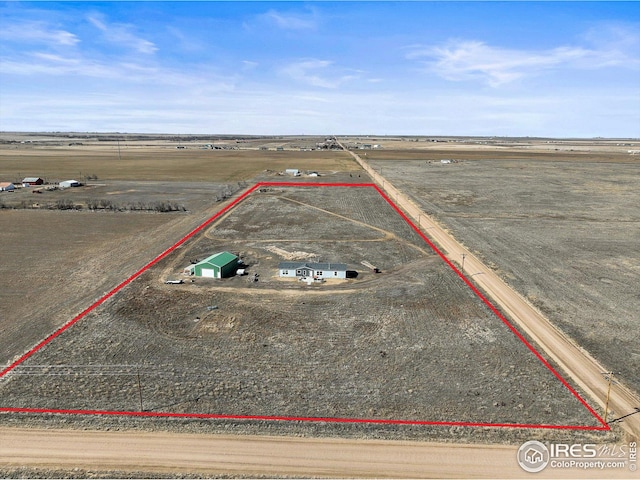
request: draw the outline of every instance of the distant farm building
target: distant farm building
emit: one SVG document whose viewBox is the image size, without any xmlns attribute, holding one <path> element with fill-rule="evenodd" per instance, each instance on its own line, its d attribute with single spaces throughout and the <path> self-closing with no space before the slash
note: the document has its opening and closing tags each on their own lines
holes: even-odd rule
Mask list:
<svg viewBox="0 0 640 480">
<path fill-rule="evenodd" d="M 238 267 L 238 257 L 228 252 L 220 252 L 205 259 L 186 268 L 184 272 L 185 274 L 208 278 L 223 278 L 235 275 Z"/>
<path fill-rule="evenodd" d="M 300 171 L 297 169 L 286 169 L 285 172 L 286 174 L 294 176 L 300 176 Z"/>
<path fill-rule="evenodd" d="M 36 177 L 27 177 L 22 180 L 22 183 L 23 187 L 35 186 L 44 184 L 44 180 L 42 178 Z"/>
<path fill-rule="evenodd" d="M 320 280 L 323 279 L 346 279 L 347 265 L 340 263 L 326 263 L 294 262 L 281 262 L 278 267 L 280 277 L 289 278 L 312 278 Z"/>
<path fill-rule="evenodd" d="M 79 187 L 81 183 L 75 180 L 68 180 L 59 183 L 59 188 L 62 188 Z"/>
<path fill-rule="evenodd" d="M 13 183 L 7 182 L 4 182 L 0 183 L 0 191 L 13 191 L 15 190 L 15 186 Z"/>
</svg>

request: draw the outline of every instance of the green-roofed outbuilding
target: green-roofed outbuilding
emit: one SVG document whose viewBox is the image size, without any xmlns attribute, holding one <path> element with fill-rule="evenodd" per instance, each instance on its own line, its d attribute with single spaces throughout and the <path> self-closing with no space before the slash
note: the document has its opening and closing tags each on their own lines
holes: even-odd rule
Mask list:
<svg viewBox="0 0 640 480">
<path fill-rule="evenodd" d="M 213 255 L 189 267 L 191 274 L 199 277 L 216 278 L 222 278 L 235 275 L 238 265 L 238 258 L 237 256 L 225 251 Z"/>
</svg>

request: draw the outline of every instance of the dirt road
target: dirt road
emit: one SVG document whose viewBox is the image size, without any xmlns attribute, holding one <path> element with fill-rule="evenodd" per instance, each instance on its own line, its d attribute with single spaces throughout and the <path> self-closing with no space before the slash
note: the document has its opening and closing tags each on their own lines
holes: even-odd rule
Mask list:
<svg viewBox="0 0 640 480">
<path fill-rule="evenodd" d="M 417 207 L 415 203 L 397 189 L 354 152 L 350 152 L 355 159 L 383 189 L 389 197 L 399 205 L 429 237 L 433 239 L 450 261 L 461 265 L 464 257 L 464 275 L 472 278 L 517 324 L 525 332 L 586 392 L 604 409 L 607 397 L 608 382 L 603 373 L 607 370 L 588 353 L 561 332 L 555 326 L 520 295 L 508 286 L 499 276 L 461 245 L 442 227 Z M 611 388 L 607 421 L 631 414 L 620 422 L 621 426 L 636 438 L 640 438 L 640 413 L 634 414 L 640 407 L 640 397 L 619 383 L 614 383 Z"/>
<path fill-rule="evenodd" d="M 9 428 L 0 428 L 0 473 L 24 465 L 41 469 L 101 471 L 129 471 L 159 473 L 198 473 L 204 475 L 240 474 L 252 476 L 270 476 L 277 475 L 323 477 L 429 478 L 519 478 L 527 475 L 516 463 L 517 446 L 487 446 L 393 441 L 295 438 L 256 436 L 219 436 L 157 432 L 111 432 Z M 555 478 L 602 478 L 602 470 L 552 469 L 547 473 Z M 633 478 L 627 469 L 607 470 L 608 478 Z M 538 477 L 546 478 L 543 471 Z"/>
</svg>

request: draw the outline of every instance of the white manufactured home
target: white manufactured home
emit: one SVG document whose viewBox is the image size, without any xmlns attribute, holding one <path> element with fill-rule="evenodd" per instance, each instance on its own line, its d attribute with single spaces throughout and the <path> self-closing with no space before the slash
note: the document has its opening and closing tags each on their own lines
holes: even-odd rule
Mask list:
<svg viewBox="0 0 640 480">
<path fill-rule="evenodd" d="M 281 262 L 279 265 L 279 276 L 287 278 L 311 278 L 319 280 L 340 279 L 346 279 L 347 265 L 340 263 L 324 263 L 302 262 Z"/>
</svg>

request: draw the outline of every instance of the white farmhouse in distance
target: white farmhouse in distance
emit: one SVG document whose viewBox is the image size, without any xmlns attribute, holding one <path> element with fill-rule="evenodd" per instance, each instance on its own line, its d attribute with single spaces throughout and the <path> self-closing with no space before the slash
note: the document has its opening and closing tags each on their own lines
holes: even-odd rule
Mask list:
<svg viewBox="0 0 640 480">
<path fill-rule="evenodd" d="M 68 180 L 59 183 L 59 188 L 63 189 L 66 188 L 75 187 L 79 187 L 80 185 L 80 183 L 78 181 L 74 180 Z"/>
</svg>

